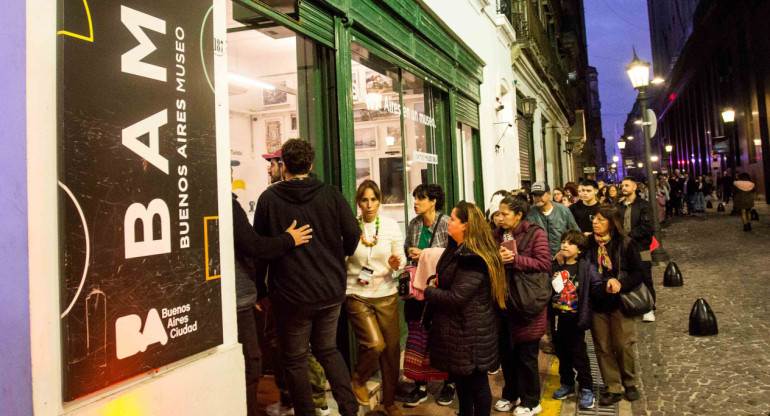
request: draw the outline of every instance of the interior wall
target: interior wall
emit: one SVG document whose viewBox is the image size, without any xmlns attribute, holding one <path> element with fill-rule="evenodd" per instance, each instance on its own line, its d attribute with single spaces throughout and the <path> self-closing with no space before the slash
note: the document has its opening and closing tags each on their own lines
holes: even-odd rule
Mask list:
<svg viewBox="0 0 770 416">
<path fill-rule="evenodd" d="M 11 294 L 16 299 L 29 301 L 29 325 L 30 354 L 18 360 L 22 365 L 32 363 L 32 410 L 17 414 L 45 416 L 74 415 L 95 415 L 176 414 L 208 416 L 214 414 L 245 415 L 245 389 L 243 356 L 237 340 L 230 189 L 226 57 L 215 57 L 215 69 L 217 121 L 217 176 L 220 237 L 223 331 L 223 345 L 121 383 L 82 399 L 62 405 L 61 339 L 59 293 L 59 246 L 57 209 L 56 48 L 57 9 L 45 0 L 27 0 L 26 5 L 26 118 L 26 155 L 17 155 L 16 161 L 26 161 L 27 184 L 26 215 L 29 219 L 28 239 L 29 273 L 29 297 L 21 290 Z M 225 37 L 224 0 L 214 0 L 214 34 L 221 39 Z M 8 23 L 2 30 L 15 28 L 23 33 L 23 26 Z M 7 401 L 3 399 L 1 412 L 5 416 Z M 26 284 L 25 273 L 15 274 Z M 12 258 L 27 258 L 17 251 Z M 23 404 L 23 391 L 15 399 Z M 4 367 L 2 380 L 6 379 L 8 367 Z M 15 193 L 23 193 L 23 185 Z"/>
<path fill-rule="evenodd" d="M 0 233 L 3 237 L 3 242 L 0 246 L 0 256 L 5 259 L 4 270 L 6 275 L 0 295 L 0 333 L 3 339 L 0 343 L 0 367 L 3 373 L 0 379 L 0 401 L 3 415 L 12 416 L 28 415 L 32 413 L 32 390 L 29 328 L 29 282 L 25 277 L 29 274 L 28 262 L 26 168 L 26 130 L 25 17 L 25 2 L 11 2 L 4 5 L 0 20 L 0 31 L 4 40 L 0 45 L 0 54 L 12 65 L 0 65 L 0 120 L 0 211 Z"/>
</svg>

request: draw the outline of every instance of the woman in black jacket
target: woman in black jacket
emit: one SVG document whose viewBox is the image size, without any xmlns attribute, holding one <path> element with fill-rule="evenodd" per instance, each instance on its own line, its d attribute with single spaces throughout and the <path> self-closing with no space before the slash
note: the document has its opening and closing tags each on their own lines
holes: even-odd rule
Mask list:
<svg viewBox="0 0 770 416">
<path fill-rule="evenodd" d="M 437 264 L 437 273 L 426 288 L 416 287 L 424 290 L 424 296 L 431 310 L 433 318 L 429 341 L 429 348 L 432 366 L 447 372 L 455 380 L 460 406 L 459 416 L 486 416 L 490 415 L 492 398 L 488 380 L 487 371 L 499 368 L 497 308 L 505 308 L 506 282 L 502 259 L 481 211 L 476 205 L 462 201 L 453 210 L 447 226 L 451 241 Z"/>
<path fill-rule="evenodd" d="M 593 221 L 593 234 L 588 237 L 588 257 L 595 264 L 601 276 L 601 280 L 593 281 L 591 288 L 591 300 L 594 314 L 593 318 L 592 335 L 599 367 L 606 390 L 600 396 L 599 405 L 610 405 L 621 400 L 624 387 L 626 400 L 633 401 L 639 398 L 637 387 L 639 380 L 635 370 L 636 366 L 633 348 L 637 341 L 637 336 L 634 318 L 625 316 L 620 309 L 619 293 L 626 293 L 636 288 L 644 279 L 644 271 L 638 247 L 632 239 L 624 235 L 623 220 L 617 208 L 603 203 Z"/>
</svg>

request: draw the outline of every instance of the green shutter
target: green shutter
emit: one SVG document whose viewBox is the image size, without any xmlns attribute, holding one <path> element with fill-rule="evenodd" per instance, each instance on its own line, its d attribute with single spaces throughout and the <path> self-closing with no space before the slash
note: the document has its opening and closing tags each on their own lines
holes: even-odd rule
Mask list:
<svg viewBox="0 0 770 416">
<path fill-rule="evenodd" d="M 480 129 L 479 112 L 478 105 L 470 99 L 460 94 L 456 94 L 456 103 L 455 112 L 457 121 L 475 128 Z"/>
<path fill-rule="evenodd" d="M 300 23 L 302 27 L 315 34 L 314 38 L 320 38 L 334 44 L 334 28 L 333 17 L 328 12 L 309 2 L 301 1 L 299 4 Z"/>
</svg>

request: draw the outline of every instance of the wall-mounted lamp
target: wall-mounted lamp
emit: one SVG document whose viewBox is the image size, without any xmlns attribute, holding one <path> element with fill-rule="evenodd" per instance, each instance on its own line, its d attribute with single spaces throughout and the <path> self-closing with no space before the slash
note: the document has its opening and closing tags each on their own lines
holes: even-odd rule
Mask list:
<svg viewBox="0 0 770 416">
<path fill-rule="evenodd" d="M 670 145 L 666 145 L 665 148 L 666 152 L 670 153 L 671 151 L 672 153 L 673 147 L 673 146 L 669 144 Z"/>
<path fill-rule="evenodd" d="M 565 142 L 565 148 L 564 152 L 568 154 L 569 156 L 572 152 L 574 147 L 574 143 L 568 140 L 568 141 Z"/>
<path fill-rule="evenodd" d="M 620 150 L 624 150 L 626 145 L 626 141 L 621 138 L 617 143 L 617 145 Z"/>
</svg>

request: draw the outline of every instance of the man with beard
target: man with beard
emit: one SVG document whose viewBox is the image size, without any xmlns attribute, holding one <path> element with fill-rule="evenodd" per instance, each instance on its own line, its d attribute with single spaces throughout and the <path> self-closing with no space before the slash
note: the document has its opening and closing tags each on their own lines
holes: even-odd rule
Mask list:
<svg viewBox="0 0 770 416">
<path fill-rule="evenodd" d="M 639 248 L 645 277 L 644 282 L 655 301 L 656 297 L 652 279 L 652 262 L 650 248 L 652 242 L 653 232 L 653 225 L 652 210 L 649 202 L 640 198 L 637 192 L 638 184 L 635 178 L 630 176 L 623 179 L 621 189 L 624 200 L 618 205 L 618 209 L 623 219 L 623 227 L 629 237 L 635 241 Z M 655 322 L 655 317 L 654 310 L 643 315 L 643 322 Z"/>
</svg>

